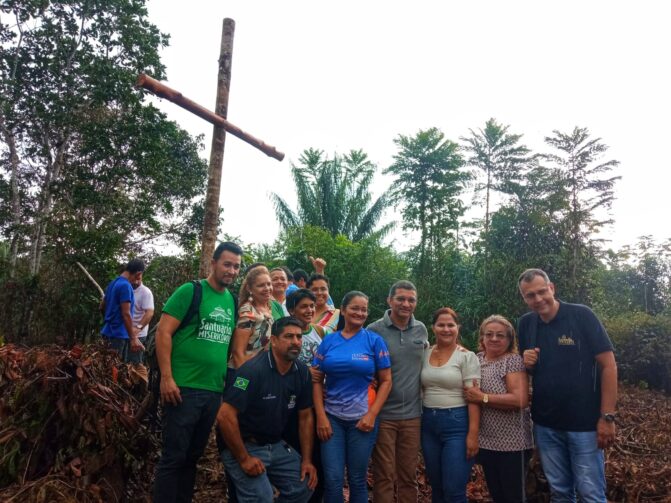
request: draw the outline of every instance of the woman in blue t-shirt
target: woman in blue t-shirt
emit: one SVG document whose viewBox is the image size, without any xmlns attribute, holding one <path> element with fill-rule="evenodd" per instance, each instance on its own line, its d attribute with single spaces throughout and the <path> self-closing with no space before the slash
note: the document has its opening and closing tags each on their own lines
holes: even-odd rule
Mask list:
<svg viewBox="0 0 671 503">
<path fill-rule="evenodd" d="M 318 348 L 313 361 L 313 368 L 317 371 L 314 386 L 314 398 L 317 426 L 317 434 L 321 442 L 325 489 L 324 503 L 343 503 L 344 468 L 347 467 L 351 503 L 364 503 L 368 502 L 367 487 L 367 467 L 377 433 L 377 417 L 391 390 L 391 375 L 389 353 L 384 340 L 377 334 L 362 328 L 368 316 L 368 298 L 363 292 L 353 291 L 346 294 L 341 303 L 341 315 L 344 320 L 344 328 L 326 336 Z M 379 384 L 376 392 L 370 387 L 374 378 Z"/>
</svg>

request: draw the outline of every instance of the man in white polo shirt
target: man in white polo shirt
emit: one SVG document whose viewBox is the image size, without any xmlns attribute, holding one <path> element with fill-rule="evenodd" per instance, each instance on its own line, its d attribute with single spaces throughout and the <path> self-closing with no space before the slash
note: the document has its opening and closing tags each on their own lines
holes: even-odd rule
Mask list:
<svg viewBox="0 0 671 503">
<path fill-rule="evenodd" d="M 142 277 L 131 282 L 134 290 L 134 311 L 132 320 L 133 322 L 133 331 L 138 337 L 143 346 L 146 347 L 145 343 L 148 332 L 149 324 L 154 316 L 154 301 L 153 294 L 149 288 L 142 283 Z M 143 357 L 144 351 L 129 353 L 128 360 L 132 363 L 143 363 Z"/>
</svg>

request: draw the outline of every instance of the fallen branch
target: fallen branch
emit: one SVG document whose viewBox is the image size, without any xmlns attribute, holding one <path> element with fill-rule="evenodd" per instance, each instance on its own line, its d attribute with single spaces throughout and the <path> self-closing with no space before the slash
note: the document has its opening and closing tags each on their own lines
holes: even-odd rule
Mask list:
<svg viewBox="0 0 671 503">
<path fill-rule="evenodd" d="M 104 299 L 104 291 L 91 275 L 89 273 L 86 269 L 80 262 L 76 262 L 76 263 L 86 276 L 95 286 L 99 292 L 101 296 L 101 299 Z"/>
</svg>

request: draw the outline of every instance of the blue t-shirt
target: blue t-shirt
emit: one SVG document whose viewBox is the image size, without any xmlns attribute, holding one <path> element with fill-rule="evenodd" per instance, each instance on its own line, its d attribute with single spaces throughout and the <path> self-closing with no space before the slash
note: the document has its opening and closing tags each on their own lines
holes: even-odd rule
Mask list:
<svg viewBox="0 0 671 503">
<path fill-rule="evenodd" d="M 325 408 L 326 412 L 341 419 L 348 420 L 358 420 L 368 412 L 368 388 L 377 371 L 391 367 L 388 349 L 382 337 L 375 333 L 366 329 L 362 329 L 349 339 L 343 337 L 341 331 L 328 334 L 317 349 L 312 365 L 324 372 L 326 377 L 325 384 L 326 393 L 325 402 Z"/>
<path fill-rule="evenodd" d="M 132 319 L 134 312 L 134 292 L 131 284 L 124 276 L 119 276 L 108 285 L 105 294 L 105 303 L 104 324 L 100 332 L 106 337 L 128 339 L 129 335 L 124 324 L 121 309 L 121 304 L 125 302 L 130 302 L 130 314 Z"/>
</svg>

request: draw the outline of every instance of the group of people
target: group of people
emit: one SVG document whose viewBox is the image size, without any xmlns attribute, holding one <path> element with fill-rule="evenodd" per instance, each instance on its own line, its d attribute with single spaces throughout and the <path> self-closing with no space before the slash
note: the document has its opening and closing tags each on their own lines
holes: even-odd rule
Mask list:
<svg viewBox="0 0 671 503">
<path fill-rule="evenodd" d="M 466 488 L 474 462 L 481 463 L 494 502 L 525 502 L 525 473 L 535 443 L 555 501 L 606 502 L 603 449 L 614 443 L 617 373 L 612 346 L 601 323 L 588 307 L 559 301 L 547 274 L 538 268 L 524 271 L 518 280 L 519 291 L 531 311 L 519 319 L 518 335 L 509 320 L 497 314 L 489 317 L 480 325 L 478 354 L 466 350 L 459 341 L 460 322 L 456 311 L 446 306 L 435 311 L 430 322 L 436 344 L 430 345 L 427 327 L 413 316 L 419 299 L 414 284 L 401 280 L 391 286 L 387 300 L 389 308 L 381 319 L 368 324 L 368 297 L 361 291 L 348 292 L 336 310 L 332 304 L 323 260 L 314 260 L 315 274 L 296 274 L 296 284 L 290 286 L 289 271 L 254 264 L 246 269 L 238 300 L 228 291 L 240 272 L 242 251 L 236 243 L 224 242 L 215 249 L 208 278 L 200 281 L 201 299 L 196 316 L 182 324 L 197 291 L 192 282 L 179 287 L 166 303 L 156 332 L 156 348 L 161 374 L 160 392 L 163 405 L 162 450 L 155 477 L 153 496 L 155 502 L 192 501 L 197 462 L 204 450 L 215 422 L 229 489 L 229 502 L 313 501 L 343 502 L 346 482 L 351 503 L 368 502 L 367 470 L 372 457 L 374 502 L 417 502 L 417 465 L 421 451 L 434 502 L 466 502 Z M 130 349 L 139 342 L 129 338 Z M 533 384 L 529 411 L 530 379 Z"/>
</svg>

